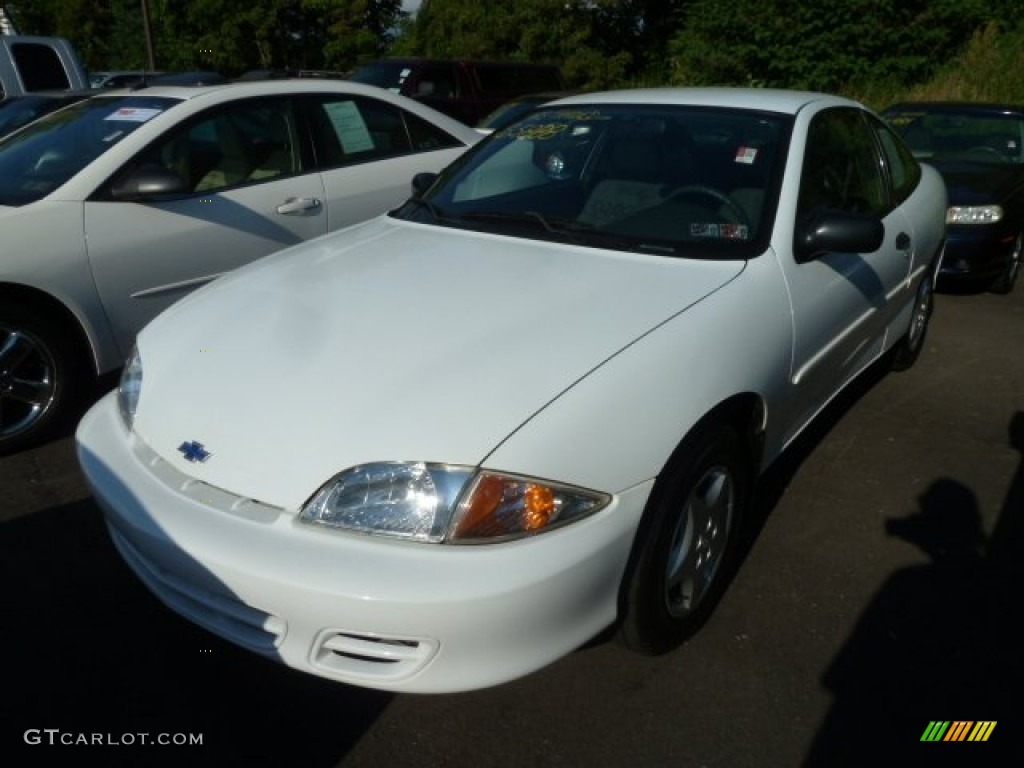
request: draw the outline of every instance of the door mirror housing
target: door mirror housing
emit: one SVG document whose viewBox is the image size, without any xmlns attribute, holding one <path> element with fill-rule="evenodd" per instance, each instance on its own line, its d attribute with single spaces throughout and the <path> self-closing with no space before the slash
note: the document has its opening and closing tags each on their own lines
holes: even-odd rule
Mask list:
<svg viewBox="0 0 1024 768">
<path fill-rule="evenodd" d="M 794 238 L 794 255 L 797 263 L 804 263 L 829 252 L 852 253 L 870 253 L 878 250 L 884 241 L 884 225 L 879 217 L 872 214 L 850 213 L 835 211 L 821 211 L 813 214 L 798 225 Z"/>
<path fill-rule="evenodd" d="M 111 189 L 111 196 L 114 200 L 124 202 L 139 202 L 186 195 L 190 193 L 185 181 L 178 173 L 161 167 L 141 168 L 116 181 Z"/>
<path fill-rule="evenodd" d="M 428 172 L 422 172 L 415 175 L 412 180 L 412 193 L 413 197 L 420 197 L 431 187 L 438 177 L 438 173 Z"/>
</svg>

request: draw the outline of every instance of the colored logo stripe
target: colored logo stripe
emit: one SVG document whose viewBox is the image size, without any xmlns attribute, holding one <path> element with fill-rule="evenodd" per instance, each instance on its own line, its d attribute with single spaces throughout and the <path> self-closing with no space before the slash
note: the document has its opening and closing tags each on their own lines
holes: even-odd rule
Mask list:
<svg viewBox="0 0 1024 768">
<path fill-rule="evenodd" d="M 998 721 L 930 721 L 921 737 L 920 741 L 987 741 Z"/>
<path fill-rule="evenodd" d="M 996 721 L 979 721 L 968 738 L 969 741 L 987 741 L 993 730 L 996 724 Z"/>
<path fill-rule="evenodd" d="M 945 741 L 963 741 L 966 737 L 970 729 L 973 725 L 973 721 L 954 721 L 944 740 Z"/>
</svg>

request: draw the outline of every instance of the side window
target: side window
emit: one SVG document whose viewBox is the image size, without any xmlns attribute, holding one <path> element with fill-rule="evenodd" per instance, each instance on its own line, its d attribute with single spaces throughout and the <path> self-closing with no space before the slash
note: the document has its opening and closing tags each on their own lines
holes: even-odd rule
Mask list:
<svg viewBox="0 0 1024 768">
<path fill-rule="evenodd" d="M 134 166 L 155 165 L 176 172 L 192 192 L 211 192 L 235 186 L 263 181 L 299 172 L 301 168 L 295 117 L 289 99 L 243 101 L 221 109 L 216 109 L 178 128 L 149 148 L 135 161 Z"/>
<path fill-rule="evenodd" d="M 320 167 L 328 168 L 384 159 L 459 145 L 460 141 L 415 115 L 389 103 L 371 98 L 337 95 L 320 97 L 311 109 L 311 119 L 317 162 Z"/>
<path fill-rule="evenodd" d="M 814 117 L 809 130 L 801 179 L 798 213 L 800 219 L 822 209 L 852 213 L 875 213 L 881 216 L 888 210 L 889 201 L 881 161 L 872 131 L 857 109 L 837 108 L 825 111 Z"/>
<path fill-rule="evenodd" d="M 451 65 L 431 64 L 425 64 L 422 69 L 414 96 L 419 98 L 436 99 L 454 99 L 460 96 L 457 77 L 455 68 Z"/>
<path fill-rule="evenodd" d="M 413 151 L 421 152 L 461 146 L 462 142 L 438 127 L 410 112 L 402 112 L 409 134 Z"/>
<path fill-rule="evenodd" d="M 887 126 L 879 121 L 874 121 L 891 179 L 895 204 L 900 204 L 908 198 L 916 187 L 921 177 L 921 167 L 906 144 Z"/>
</svg>

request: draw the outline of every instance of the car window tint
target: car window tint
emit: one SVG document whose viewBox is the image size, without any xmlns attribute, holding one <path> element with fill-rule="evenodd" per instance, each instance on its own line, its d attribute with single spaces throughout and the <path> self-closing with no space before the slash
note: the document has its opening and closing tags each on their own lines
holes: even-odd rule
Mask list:
<svg viewBox="0 0 1024 768">
<path fill-rule="evenodd" d="M 430 64 L 423 66 L 414 95 L 420 97 L 428 97 L 436 99 L 453 99 L 461 96 L 455 67 L 450 65 Z"/>
<path fill-rule="evenodd" d="M 890 128 L 879 121 L 874 121 L 875 126 L 883 151 L 891 180 L 894 200 L 894 204 L 899 204 L 906 200 L 916 187 L 921 177 L 921 169 L 912 152 L 896 135 Z"/>
<path fill-rule="evenodd" d="M 176 173 L 185 181 L 187 190 L 206 193 L 239 185 L 263 181 L 292 174 L 301 171 L 295 116 L 289 99 L 264 99 L 243 102 L 214 110 L 188 122 L 146 150 L 134 163 L 133 167 L 161 167 Z"/>
<path fill-rule="evenodd" d="M 813 119 L 808 133 L 798 206 L 798 216 L 803 217 L 821 210 L 884 214 L 889 204 L 881 163 L 872 132 L 858 110 L 839 108 L 823 111 Z"/>
<path fill-rule="evenodd" d="M 407 129 L 413 152 L 422 152 L 455 147 L 462 145 L 462 142 L 442 129 L 410 112 L 401 111 Z"/>
<path fill-rule="evenodd" d="M 458 145 L 458 140 L 422 119 L 395 106 L 375 99 L 340 95 L 334 96 L 323 95 L 317 98 L 310 115 L 318 166 L 329 168 L 383 159 Z"/>
</svg>

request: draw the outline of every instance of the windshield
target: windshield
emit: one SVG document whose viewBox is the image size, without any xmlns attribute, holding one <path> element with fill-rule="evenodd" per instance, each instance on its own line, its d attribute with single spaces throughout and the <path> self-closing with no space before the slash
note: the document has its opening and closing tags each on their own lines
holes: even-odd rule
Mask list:
<svg viewBox="0 0 1024 768">
<path fill-rule="evenodd" d="M 948 108 L 930 110 L 924 106 L 887 111 L 884 116 L 909 146 L 917 158 L 931 162 L 956 161 L 992 164 L 1024 164 L 1024 116 L 996 110 L 986 111 L 965 109 L 960 111 Z"/>
<path fill-rule="evenodd" d="M 179 102 L 172 99 L 132 95 L 121 97 L 98 97 L 83 101 L 68 108 L 48 115 L 22 130 L 0 140 L 0 205 L 19 206 L 39 200 L 64 183 L 144 123 Z"/>
<path fill-rule="evenodd" d="M 792 118 L 763 112 L 663 105 L 575 105 L 543 108 L 512 125 L 495 132 L 450 167 L 422 197 L 412 199 L 391 215 L 425 223 L 604 248 L 702 258 L 749 258 L 764 250 L 772 224 Z"/>
</svg>

